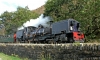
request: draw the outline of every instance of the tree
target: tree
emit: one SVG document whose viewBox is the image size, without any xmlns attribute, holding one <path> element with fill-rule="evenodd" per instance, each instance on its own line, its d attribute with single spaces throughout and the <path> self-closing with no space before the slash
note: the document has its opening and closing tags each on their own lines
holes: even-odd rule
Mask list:
<svg viewBox="0 0 100 60">
<path fill-rule="evenodd" d="M 24 23 L 30 19 L 37 18 L 39 15 L 34 12 L 31 11 L 27 8 L 29 7 L 21 8 L 23 7 L 19 7 L 18 6 L 17 11 L 14 12 L 15 16 L 14 14 L 14 19 L 13 23 L 17 22 L 16 23 L 16 24 L 18 27 L 22 25 Z"/>
<path fill-rule="evenodd" d="M 17 11 L 11 12 L 6 11 L 2 14 L 1 15 L 0 17 L 2 20 L 3 25 L 4 23 L 6 34 L 11 34 L 16 31 L 18 27 L 22 26 L 23 24 L 24 23 L 30 19 L 37 18 L 39 15 L 34 12 L 30 11 L 27 6 L 24 8 L 23 8 L 19 6 L 17 9 Z"/>
<path fill-rule="evenodd" d="M 1 14 L 0 18 L 2 19 L 2 24 L 4 24 L 6 32 L 5 32 L 6 34 L 8 30 L 10 33 L 11 28 L 9 27 L 13 24 L 11 24 L 12 18 L 13 13 L 11 12 L 6 11 L 2 14 Z"/>
<path fill-rule="evenodd" d="M 100 0 L 48 0 L 46 3 L 45 7 L 45 11 L 44 15 L 47 16 L 51 16 L 54 20 L 55 21 L 63 20 L 67 19 L 72 18 L 79 21 L 81 25 L 81 29 L 89 39 L 90 36 L 90 38 L 94 38 L 98 35 L 100 34 L 100 13 L 99 15 L 100 11 L 100 6 L 99 8 L 100 4 L 99 5 L 100 1 Z"/>
</svg>

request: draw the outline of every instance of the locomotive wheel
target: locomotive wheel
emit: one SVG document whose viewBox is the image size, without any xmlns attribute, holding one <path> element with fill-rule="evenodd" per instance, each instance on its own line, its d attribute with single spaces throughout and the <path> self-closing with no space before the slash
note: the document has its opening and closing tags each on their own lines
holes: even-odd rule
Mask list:
<svg viewBox="0 0 100 60">
<path fill-rule="evenodd" d="M 22 40 L 20 39 L 16 41 L 19 43 L 22 43 Z"/>
<path fill-rule="evenodd" d="M 56 42 L 59 43 L 59 44 L 63 42 L 60 40 Z"/>
<path fill-rule="evenodd" d="M 29 41 L 27 40 L 25 40 L 25 43 L 29 43 Z"/>
<path fill-rule="evenodd" d="M 48 44 L 52 44 L 52 41 L 50 40 L 49 39 Z"/>
<path fill-rule="evenodd" d="M 85 43 L 86 42 L 86 38 L 85 40 L 84 38 L 82 43 Z"/>
<path fill-rule="evenodd" d="M 20 40 L 18 39 L 17 38 L 16 43 L 20 43 Z"/>
<path fill-rule="evenodd" d="M 53 41 L 53 44 L 56 44 L 56 41 Z"/>
<path fill-rule="evenodd" d="M 44 41 L 42 42 L 45 44 L 48 42 Z"/>
<path fill-rule="evenodd" d="M 55 44 L 56 42 L 57 41 L 49 40 L 48 43 L 51 44 Z"/>
<path fill-rule="evenodd" d="M 74 42 L 73 38 L 69 38 L 69 42 L 72 43 Z"/>
</svg>

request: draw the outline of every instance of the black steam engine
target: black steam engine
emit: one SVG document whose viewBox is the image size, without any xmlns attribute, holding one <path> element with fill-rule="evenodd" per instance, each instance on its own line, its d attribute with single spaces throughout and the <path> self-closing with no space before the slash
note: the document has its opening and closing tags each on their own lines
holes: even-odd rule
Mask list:
<svg viewBox="0 0 100 60">
<path fill-rule="evenodd" d="M 25 29 L 19 30 L 18 30 L 16 34 L 17 36 L 17 40 L 20 41 L 30 41 L 34 42 L 47 43 L 58 43 L 67 42 L 71 43 L 76 42 L 84 42 L 84 34 L 82 32 L 81 33 L 79 29 L 80 25 L 79 22 L 73 19 L 66 19 L 68 20 L 63 20 L 58 22 L 52 23 L 54 22 L 50 21 L 50 26 L 49 27 L 45 27 L 41 25 L 40 25 L 37 27 L 31 26 L 23 28 Z"/>
</svg>

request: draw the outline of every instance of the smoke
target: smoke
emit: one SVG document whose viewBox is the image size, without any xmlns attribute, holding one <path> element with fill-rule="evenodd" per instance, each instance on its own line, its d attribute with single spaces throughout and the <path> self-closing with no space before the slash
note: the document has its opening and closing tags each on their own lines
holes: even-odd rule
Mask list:
<svg viewBox="0 0 100 60">
<path fill-rule="evenodd" d="M 47 22 L 49 22 L 50 21 L 50 17 L 43 17 L 45 15 L 41 14 L 37 19 L 31 19 L 23 24 L 24 25 L 18 28 L 18 30 L 20 30 L 23 29 L 24 27 L 28 27 L 28 26 L 35 26 L 35 27 L 38 27 L 38 25 L 40 25 L 40 24 L 44 26 L 48 26 Z M 25 26 L 23 27 L 23 26 Z"/>
</svg>

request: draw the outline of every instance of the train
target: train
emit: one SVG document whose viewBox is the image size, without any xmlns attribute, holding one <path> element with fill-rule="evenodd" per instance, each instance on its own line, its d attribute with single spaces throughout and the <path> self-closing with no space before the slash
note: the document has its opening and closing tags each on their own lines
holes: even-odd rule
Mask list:
<svg viewBox="0 0 100 60">
<path fill-rule="evenodd" d="M 17 30 L 16 35 L 16 40 L 19 42 L 23 42 L 21 41 L 26 42 L 30 42 L 30 41 L 34 43 L 70 43 L 79 42 L 84 43 L 85 41 L 85 37 L 84 33 L 80 31 L 80 23 L 77 21 L 73 19 L 65 19 L 67 20 L 63 20 L 56 22 L 53 23 L 53 21 L 50 21 L 50 25 L 47 27 L 46 27 L 40 24 L 38 27 L 31 26 L 25 27 L 23 28 L 25 29 Z"/>
</svg>

